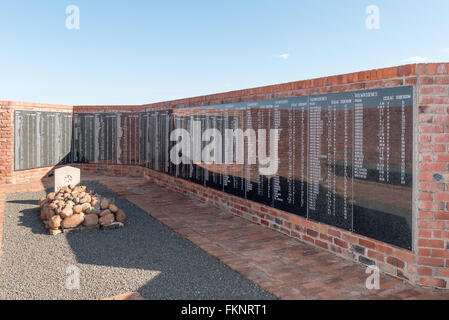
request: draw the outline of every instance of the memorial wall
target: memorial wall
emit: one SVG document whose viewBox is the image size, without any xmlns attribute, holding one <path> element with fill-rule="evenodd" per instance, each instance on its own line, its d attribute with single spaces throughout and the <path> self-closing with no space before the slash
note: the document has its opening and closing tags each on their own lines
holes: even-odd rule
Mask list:
<svg viewBox="0 0 449 320">
<path fill-rule="evenodd" d="M 113 114 L 79 114 L 75 116 L 73 153 L 75 163 L 110 163 L 142 166 L 278 209 L 344 229 L 407 249 L 412 249 L 413 129 L 413 86 L 296 97 L 281 99 L 143 112 L 136 114 L 119 113 Z M 184 129 L 184 134 L 171 136 L 175 129 Z M 239 141 L 238 128 L 243 135 Z M 276 139 L 270 138 L 274 134 L 278 135 Z"/>
<path fill-rule="evenodd" d="M 6 101 L 0 101 L 0 184 L 25 184 L 37 181 L 47 184 L 55 166 L 67 163 L 82 169 L 83 174 L 98 174 L 126 176 L 130 179 L 141 177 L 167 188 L 190 196 L 238 216 L 304 242 L 366 265 L 376 265 L 380 270 L 414 283 L 449 289 L 448 255 L 449 201 L 448 176 L 449 126 L 449 63 L 430 63 L 378 69 L 262 87 L 136 106 L 68 106 Z M 226 135 L 226 130 L 242 129 L 243 143 L 236 143 L 234 135 Z M 176 133 L 169 139 L 174 130 L 182 128 L 193 144 L 187 145 Z M 270 130 L 277 130 L 278 138 L 272 143 Z M 171 162 L 172 157 L 186 161 Z"/>
<path fill-rule="evenodd" d="M 14 127 L 14 135 L 15 139 L 14 148 L 14 167 L 15 171 L 25 170 L 64 164 L 72 163 L 71 144 L 72 146 L 72 113 L 28 111 L 19 110 L 14 113 L 15 122 Z"/>
<path fill-rule="evenodd" d="M 72 115 L 65 113 L 46 113 L 27 111 L 15 111 L 15 170 L 21 170 L 68 163 L 98 163 L 135 165 L 142 166 L 278 209 L 344 229 L 407 249 L 412 249 L 413 123 L 413 86 L 307 96 L 229 104 L 132 113 L 88 113 L 75 115 L 72 136 Z M 183 129 L 180 135 L 173 134 L 175 129 Z"/>
</svg>

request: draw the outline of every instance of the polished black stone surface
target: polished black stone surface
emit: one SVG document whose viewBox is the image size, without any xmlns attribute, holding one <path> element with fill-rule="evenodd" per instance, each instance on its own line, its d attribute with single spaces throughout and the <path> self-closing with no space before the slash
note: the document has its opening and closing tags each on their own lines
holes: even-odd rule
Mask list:
<svg viewBox="0 0 449 320">
<path fill-rule="evenodd" d="M 308 217 L 312 219 L 349 230 L 352 230 L 352 180 L 353 136 L 353 114 L 354 98 L 352 93 L 342 93 L 310 97 L 309 104 L 309 123 L 310 129 L 309 144 L 310 148 L 309 155 L 309 181 L 310 185 L 309 192 L 309 198 Z"/>
<path fill-rule="evenodd" d="M 86 115 L 79 118 L 79 138 L 75 143 L 78 162 L 93 162 L 96 154 L 101 154 L 100 158 L 124 164 L 138 164 L 218 190 L 351 231 L 407 249 L 412 249 L 413 123 L 413 87 L 409 86 L 258 101 L 147 112 L 138 115 L 126 114 L 102 116 L 102 128 L 97 141 L 92 141 L 91 132 L 96 115 Z M 170 150 L 181 141 L 171 141 L 170 134 L 176 128 L 183 128 L 192 142 L 189 152 L 181 153 L 186 161 L 175 165 L 170 160 Z M 241 146 L 232 135 L 227 136 L 227 130 L 241 130 L 244 138 Z M 279 135 L 274 144 L 269 140 L 273 130 L 278 130 Z M 276 169 L 273 173 L 267 171 L 277 158 Z"/>
</svg>

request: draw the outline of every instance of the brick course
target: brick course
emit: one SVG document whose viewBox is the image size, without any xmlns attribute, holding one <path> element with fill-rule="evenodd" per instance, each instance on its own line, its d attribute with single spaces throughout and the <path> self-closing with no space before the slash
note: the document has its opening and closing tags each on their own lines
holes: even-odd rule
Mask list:
<svg viewBox="0 0 449 320">
<path fill-rule="evenodd" d="M 418 227 L 416 251 L 418 268 L 418 284 L 448 288 L 449 247 L 448 228 L 449 208 L 449 191 L 448 186 L 449 176 L 448 172 L 449 156 L 449 89 L 448 64 L 430 64 L 428 65 L 420 65 L 418 69 L 419 78 L 421 85 L 419 91 L 419 115 L 417 129 L 420 143 L 418 148 L 419 152 L 419 164 L 417 170 L 419 182 L 418 214 L 416 218 Z"/>
<path fill-rule="evenodd" d="M 330 251 L 340 256 L 368 265 L 377 265 L 382 271 L 417 284 L 449 289 L 449 172 L 449 63 L 435 63 L 400 66 L 275 85 L 137 106 L 59 106 L 28 103 L 0 102 L 0 184 L 24 182 L 41 179 L 49 174 L 55 168 L 43 168 L 17 172 L 13 172 L 13 114 L 15 109 L 23 110 L 37 108 L 54 111 L 64 111 L 77 113 L 88 112 L 128 112 L 132 113 L 148 110 L 160 110 L 203 105 L 208 105 L 326 93 L 390 87 L 405 85 L 415 85 L 415 116 L 415 184 L 414 251 L 406 250 L 321 223 L 311 221 L 301 217 L 179 179 L 141 167 L 104 164 L 89 164 L 77 165 L 86 173 L 101 173 L 112 175 L 142 176 L 163 186 L 225 209 L 240 217 L 313 245 Z"/>
</svg>

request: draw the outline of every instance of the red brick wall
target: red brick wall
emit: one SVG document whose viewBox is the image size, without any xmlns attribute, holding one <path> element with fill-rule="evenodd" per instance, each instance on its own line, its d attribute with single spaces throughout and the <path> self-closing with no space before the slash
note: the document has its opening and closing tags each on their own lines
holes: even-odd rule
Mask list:
<svg viewBox="0 0 449 320">
<path fill-rule="evenodd" d="M 417 71 L 419 75 L 419 115 L 418 119 L 419 151 L 419 166 L 415 176 L 419 178 L 419 185 L 417 227 L 417 257 L 419 282 L 426 285 L 441 287 L 448 287 L 449 279 L 449 190 L 448 186 L 449 176 L 448 168 L 449 158 L 449 64 L 430 64 L 428 65 L 419 65 Z"/>
<path fill-rule="evenodd" d="M 10 181 L 12 174 L 13 144 L 12 123 L 11 108 L 7 105 L 0 102 L 0 184 L 5 183 Z"/>
<path fill-rule="evenodd" d="M 225 209 L 234 214 L 285 234 L 333 252 L 336 254 L 364 264 L 376 264 L 382 271 L 415 283 L 449 289 L 449 190 L 448 186 L 449 176 L 448 170 L 449 158 L 449 63 L 409 65 L 361 72 L 223 93 L 139 106 L 73 106 L 73 112 L 136 112 L 148 109 L 167 109 L 267 99 L 274 99 L 295 96 L 409 85 L 415 85 L 415 158 L 416 214 L 414 220 L 415 233 L 414 240 L 414 251 L 409 251 L 321 223 L 315 222 L 269 207 L 150 170 L 139 167 L 95 164 L 79 165 L 85 173 L 102 173 L 115 175 L 144 176 L 149 179 L 176 191 L 195 196 L 199 199 Z M 12 172 L 12 123 L 10 110 L 2 108 L 0 112 L 0 153 L 5 152 L 6 158 L 0 157 L 0 183 L 39 179 L 53 168 L 40 169 L 16 173 Z"/>
</svg>

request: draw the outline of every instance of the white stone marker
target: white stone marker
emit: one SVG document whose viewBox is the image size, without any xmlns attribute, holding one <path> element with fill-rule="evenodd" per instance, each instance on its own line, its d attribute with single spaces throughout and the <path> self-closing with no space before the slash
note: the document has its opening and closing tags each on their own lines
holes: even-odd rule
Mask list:
<svg viewBox="0 0 449 320">
<path fill-rule="evenodd" d="M 58 192 L 62 187 L 70 185 L 78 185 L 80 182 L 80 169 L 74 167 L 68 166 L 64 166 L 66 167 L 59 168 L 55 170 L 55 192 Z"/>
</svg>

